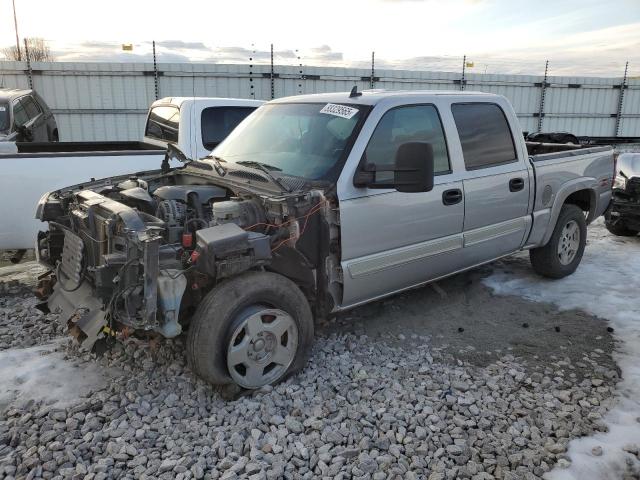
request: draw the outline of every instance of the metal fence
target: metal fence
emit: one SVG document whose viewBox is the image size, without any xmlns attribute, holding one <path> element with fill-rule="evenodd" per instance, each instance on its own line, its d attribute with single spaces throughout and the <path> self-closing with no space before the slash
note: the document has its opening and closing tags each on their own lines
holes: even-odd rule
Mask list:
<svg viewBox="0 0 640 480">
<path fill-rule="evenodd" d="M 268 99 L 300 94 L 350 90 L 355 84 L 360 89 L 375 88 L 388 89 L 471 90 L 502 94 L 511 101 L 518 115 L 523 131 L 568 131 L 577 135 L 602 136 L 640 137 L 640 79 L 612 78 L 486 74 L 422 71 L 368 69 L 294 66 L 175 63 L 171 64 L 138 63 L 14 62 L 0 61 L 0 86 L 27 88 L 32 85 L 51 107 L 58 121 L 61 141 L 115 140 L 133 140 L 141 138 L 146 112 L 150 103 L 157 98 L 172 96 L 200 96 Z"/>
</svg>

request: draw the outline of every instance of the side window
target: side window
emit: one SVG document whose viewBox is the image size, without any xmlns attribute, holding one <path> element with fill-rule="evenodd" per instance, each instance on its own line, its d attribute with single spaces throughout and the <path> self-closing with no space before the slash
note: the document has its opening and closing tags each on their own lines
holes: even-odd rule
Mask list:
<svg viewBox="0 0 640 480">
<path fill-rule="evenodd" d="M 175 106 L 159 106 L 153 108 L 150 113 L 145 130 L 145 136 L 165 141 L 174 142 L 178 142 L 178 133 L 180 117 L 180 110 Z"/>
<path fill-rule="evenodd" d="M 39 107 L 31 96 L 25 96 L 20 99 L 20 103 L 22 104 L 25 111 L 29 119 L 33 119 L 39 115 L 41 111 Z"/>
<path fill-rule="evenodd" d="M 230 132 L 247 116 L 256 109 L 253 107 L 210 107 L 203 110 L 201 116 L 201 125 L 202 143 L 206 149 L 212 150 L 227 137 Z"/>
<path fill-rule="evenodd" d="M 445 137 L 442 125 L 436 108 L 432 105 L 414 105 L 395 108 L 386 112 L 378 124 L 365 150 L 366 163 L 378 166 L 384 166 L 388 167 L 394 164 L 397 150 L 400 145 L 407 142 L 427 142 L 432 144 L 434 155 L 434 169 L 436 174 L 450 172 L 450 166 Z M 393 172 L 381 172 L 376 175 L 376 181 L 383 183 L 392 180 Z"/>
<path fill-rule="evenodd" d="M 517 157 L 513 140 L 507 120 L 503 111 L 498 105 L 485 103 L 474 103 L 470 104 L 452 104 L 452 111 L 461 143 L 466 170 L 470 170 L 489 167 L 517 161 Z"/>
<path fill-rule="evenodd" d="M 13 102 L 13 121 L 16 128 L 26 124 L 29 120 L 28 116 L 22 103 L 18 100 Z"/>
</svg>

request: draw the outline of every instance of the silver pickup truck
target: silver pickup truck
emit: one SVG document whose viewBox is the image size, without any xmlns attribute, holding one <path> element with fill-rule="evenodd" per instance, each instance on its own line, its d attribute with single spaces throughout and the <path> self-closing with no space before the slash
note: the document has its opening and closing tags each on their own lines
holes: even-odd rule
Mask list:
<svg viewBox="0 0 640 480">
<path fill-rule="evenodd" d="M 37 218 L 49 222 L 48 231 L 39 234 L 39 259 L 53 271 L 40 287 L 50 307 L 84 347 L 90 348 L 121 332 L 155 332 L 171 338 L 187 329 L 186 353 L 192 369 L 206 381 L 253 389 L 278 382 L 303 367 L 311 351 L 315 317 L 325 316 L 448 276 L 522 250 L 529 250 L 533 268 L 542 275 L 558 278 L 571 274 L 579 265 L 585 247 L 586 225 L 604 212 L 610 201 L 614 166 L 612 149 L 524 142 L 514 110 L 503 96 L 468 92 L 358 92 L 309 95 L 273 100 L 252 113 L 205 159 L 189 161 L 163 175 L 153 171 L 133 178 L 115 177 L 63 189 L 44 195 L 38 207 Z"/>
</svg>

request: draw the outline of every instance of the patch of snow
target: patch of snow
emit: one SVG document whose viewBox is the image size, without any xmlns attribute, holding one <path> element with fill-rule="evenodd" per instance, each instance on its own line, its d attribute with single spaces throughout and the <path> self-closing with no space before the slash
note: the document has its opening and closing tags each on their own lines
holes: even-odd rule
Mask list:
<svg viewBox="0 0 640 480">
<path fill-rule="evenodd" d="M 16 281 L 27 286 L 32 286 L 36 285 L 38 276 L 46 271 L 46 269 L 35 261 L 28 261 L 30 262 L 25 262 L 14 265 L 9 265 L 0 267 L 0 281 L 3 282 Z"/>
<path fill-rule="evenodd" d="M 621 478 L 627 461 L 640 465 L 637 457 L 624 451 L 623 447 L 630 444 L 640 444 L 640 237 L 615 237 L 606 230 L 600 218 L 588 228 L 588 243 L 581 263 L 574 275 L 558 280 L 545 279 L 536 275 L 528 265 L 505 262 L 498 264 L 493 274 L 483 281 L 498 294 L 521 296 L 533 301 L 552 303 L 562 310 L 579 309 L 610 321 L 615 336 L 620 342 L 619 350 L 615 352 L 615 359 L 622 371 L 622 379 L 617 386 L 617 401 L 603 419 L 610 431 L 572 440 L 569 445 L 568 454 L 572 460 L 571 467 L 564 469 L 556 468 L 545 477 L 551 480 L 601 480 Z M 602 456 L 593 455 L 592 448 L 602 446 Z"/>
<path fill-rule="evenodd" d="M 0 411 L 4 409 L 15 400 L 42 400 L 46 404 L 62 408 L 73 404 L 77 399 L 105 386 L 110 376 L 110 372 L 103 370 L 96 362 L 74 362 L 64 358 L 63 352 L 55 351 L 56 343 L 21 349 L 0 350 L 0 384 L 2 388 L 0 392 Z"/>
</svg>

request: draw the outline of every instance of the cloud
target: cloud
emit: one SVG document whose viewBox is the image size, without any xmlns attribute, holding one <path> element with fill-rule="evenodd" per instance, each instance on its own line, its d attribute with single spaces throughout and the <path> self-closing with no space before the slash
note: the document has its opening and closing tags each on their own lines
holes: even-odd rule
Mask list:
<svg viewBox="0 0 640 480">
<path fill-rule="evenodd" d="M 165 40 L 163 41 L 157 41 L 155 45 L 171 49 L 199 50 L 210 50 L 204 43 L 200 42 L 187 42 L 180 40 Z"/>
</svg>

